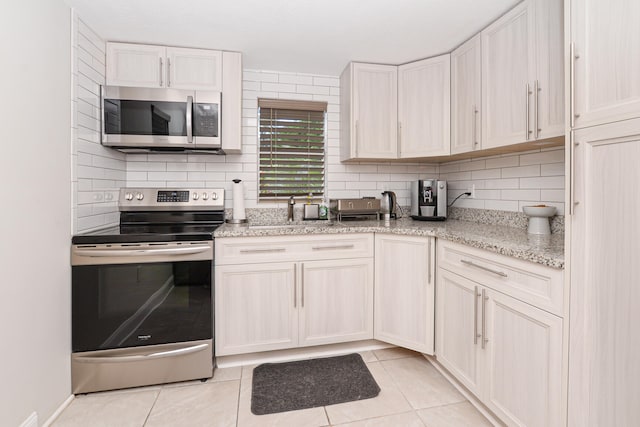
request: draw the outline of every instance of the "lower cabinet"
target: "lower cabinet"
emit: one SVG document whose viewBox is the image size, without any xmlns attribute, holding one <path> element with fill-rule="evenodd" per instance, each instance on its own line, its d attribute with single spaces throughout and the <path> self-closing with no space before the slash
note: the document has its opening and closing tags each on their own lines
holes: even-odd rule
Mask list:
<svg viewBox="0 0 640 427">
<path fill-rule="evenodd" d="M 296 304 L 296 278 L 295 263 L 270 263 L 251 265 L 229 265 L 216 267 L 215 278 L 215 337 L 216 355 L 223 355 L 282 349 L 298 346 L 298 316 Z"/>
<path fill-rule="evenodd" d="M 441 267 L 438 271 L 436 348 L 437 360 L 459 381 L 474 394 L 508 426 L 564 426 L 562 381 L 563 337 L 563 318 L 496 290 L 490 280 L 480 282 L 473 280 L 476 276 L 465 277 Z M 507 279 L 511 271 L 507 266 L 501 270 L 494 269 L 499 263 L 478 264 L 477 251 L 474 263 L 486 268 L 489 264 L 497 275 L 496 282 Z M 534 272 L 536 268 L 549 269 L 532 265 Z M 439 257 L 444 251 L 438 250 Z"/>
<path fill-rule="evenodd" d="M 220 356 L 291 348 L 369 339 L 373 339 L 373 239 L 370 235 L 358 237 L 340 236 L 323 242 L 318 240 L 306 250 L 302 239 L 246 239 L 246 246 L 241 243 L 243 238 L 231 239 L 233 243 L 226 241 L 216 242 L 216 253 L 224 253 L 221 264 L 215 266 L 215 337 L 216 355 Z M 267 262 L 266 254 L 269 250 L 274 252 L 273 259 L 303 259 L 303 261 Z M 242 262 L 233 254 L 235 249 L 240 255 L 260 262 Z M 364 253 L 368 256 L 340 259 L 340 255 L 348 255 L 352 250 L 355 257 Z M 226 260 L 234 264 L 225 264 Z"/>
<path fill-rule="evenodd" d="M 374 335 L 375 339 L 431 355 L 434 355 L 434 310 L 435 288 L 435 237 L 419 237 L 396 235 L 376 234 L 375 239 L 376 250 L 375 277 L 375 318 Z"/>
</svg>

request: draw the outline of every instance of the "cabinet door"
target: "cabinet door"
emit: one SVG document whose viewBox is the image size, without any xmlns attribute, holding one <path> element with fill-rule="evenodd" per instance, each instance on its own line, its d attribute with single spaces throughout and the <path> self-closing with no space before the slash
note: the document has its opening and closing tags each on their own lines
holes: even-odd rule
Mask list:
<svg viewBox="0 0 640 427">
<path fill-rule="evenodd" d="M 355 149 L 352 155 L 357 159 L 388 159 L 397 157 L 397 67 L 392 66 L 355 63 L 352 71 L 353 111 L 351 141 Z"/>
<path fill-rule="evenodd" d="M 529 120 L 532 90 L 530 78 L 535 73 L 534 62 L 534 17 L 533 2 L 526 0 L 481 32 L 482 44 L 482 94 L 483 98 L 482 121 L 482 140 L 483 148 L 491 148 L 524 142 L 534 137 Z"/>
<path fill-rule="evenodd" d="M 532 97 L 537 96 L 532 106 L 531 128 L 534 132 L 534 139 L 544 139 L 553 137 L 564 136 L 565 130 L 564 114 L 565 104 L 564 81 L 564 31 L 563 12 L 564 4 L 563 0 L 536 0 L 535 4 L 536 28 L 535 54 L 536 66 Z"/>
<path fill-rule="evenodd" d="M 242 54 L 238 52 L 223 52 L 222 69 L 222 91 L 223 95 L 221 124 L 222 142 L 222 147 L 227 154 L 240 154 L 242 146 L 242 58 Z"/>
<path fill-rule="evenodd" d="M 575 200 L 579 201 L 571 218 L 571 271 L 569 373 L 569 426 L 640 426 L 640 407 L 637 400 L 640 395 L 640 335 L 637 328 L 640 323 L 640 264 L 637 259 L 640 252 L 640 223 L 637 216 L 640 211 L 640 199 L 636 185 L 640 180 L 640 118 L 575 131 Z"/>
<path fill-rule="evenodd" d="M 227 355 L 297 347 L 298 325 L 296 302 L 296 285 L 295 268 L 293 263 L 269 263 L 267 264 L 230 265 L 216 267 L 215 276 L 215 342 L 217 355 Z"/>
<path fill-rule="evenodd" d="M 166 63 L 165 58 L 165 47 L 161 46 L 134 44 L 115 43 L 107 43 L 107 47 L 106 60 L 107 64 L 106 75 L 106 85 L 119 86 L 153 87 L 154 88 L 166 86 L 165 72 Z"/>
<path fill-rule="evenodd" d="M 571 0 L 571 37 L 577 58 L 573 58 L 575 69 L 574 74 L 574 123 L 576 128 L 585 127 L 632 118 L 640 117 L 640 56 L 636 53 L 640 52 L 640 26 L 637 21 L 640 14 L 640 2 L 633 0 L 615 0 L 604 2 L 600 0 Z"/>
<path fill-rule="evenodd" d="M 434 237 L 416 237 L 376 234 L 375 239 L 376 246 L 375 303 L 374 337 L 379 340 L 428 354 L 434 354 L 434 299 L 435 295 L 434 276 Z"/>
<path fill-rule="evenodd" d="M 479 356 L 480 342 L 479 331 L 479 295 L 481 287 L 476 283 L 443 269 L 438 270 L 436 311 L 437 315 L 436 352 L 438 362 L 448 369 L 454 376 L 472 392 L 478 395 L 480 391 Z"/>
<path fill-rule="evenodd" d="M 167 47 L 167 87 L 183 89 L 222 91 L 222 51 Z"/>
<path fill-rule="evenodd" d="M 300 263 L 299 317 L 300 337 L 299 344 L 305 346 L 369 339 L 373 339 L 373 260 L 369 258 L 355 259 L 312 261 Z"/>
<path fill-rule="evenodd" d="M 411 158 L 433 156 L 448 155 L 450 150 L 450 56 L 449 54 L 415 62 L 398 67 L 398 124 L 399 158 Z"/>
<path fill-rule="evenodd" d="M 481 112 L 481 39 L 479 34 L 454 51 L 451 55 L 451 155 L 473 151 L 481 148 L 480 116 Z"/>
<path fill-rule="evenodd" d="M 486 297 L 482 304 L 486 313 L 482 316 L 486 324 L 481 327 L 484 333 L 485 348 L 481 356 L 487 359 L 483 363 L 484 403 L 508 425 L 549 427 L 564 425 L 562 410 L 562 319 L 544 311 L 495 291 L 485 290 Z"/>
</svg>

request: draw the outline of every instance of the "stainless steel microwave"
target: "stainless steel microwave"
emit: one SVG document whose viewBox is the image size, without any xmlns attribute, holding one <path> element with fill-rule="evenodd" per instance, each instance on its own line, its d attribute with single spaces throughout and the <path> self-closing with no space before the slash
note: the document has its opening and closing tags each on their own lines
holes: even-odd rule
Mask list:
<svg viewBox="0 0 640 427">
<path fill-rule="evenodd" d="M 101 97 L 102 144 L 126 152 L 170 151 L 195 151 L 204 150 L 223 155 L 220 134 L 220 118 L 221 96 L 219 92 L 166 89 L 102 86 Z"/>
</svg>

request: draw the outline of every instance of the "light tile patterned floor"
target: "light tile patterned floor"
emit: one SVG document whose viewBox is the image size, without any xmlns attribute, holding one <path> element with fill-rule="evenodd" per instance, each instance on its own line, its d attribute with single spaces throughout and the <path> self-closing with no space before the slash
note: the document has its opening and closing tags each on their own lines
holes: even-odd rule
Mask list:
<svg viewBox="0 0 640 427">
<path fill-rule="evenodd" d="M 196 381 L 77 396 L 54 423 L 52 427 L 110 427 L 115 426 L 148 427 L 219 427 L 273 426 L 282 427 L 322 427 L 326 426 L 357 427 L 452 427 L 492 425 L 420 354 L 398 348 L 361 353 L 382 392 L 376 398 L 304 410 L 258 416 L 250 413 L 251 382 L 253 366 L 219 369 L 215 371 L 214 378 L 205 382 Z"/>
</svg>

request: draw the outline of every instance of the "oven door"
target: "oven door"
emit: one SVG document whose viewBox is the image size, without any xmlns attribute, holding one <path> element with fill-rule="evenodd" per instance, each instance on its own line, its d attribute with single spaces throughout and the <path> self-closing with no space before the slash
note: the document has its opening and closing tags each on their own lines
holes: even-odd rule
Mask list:
<svg viewBox="0 0 640 427">
<path fill-rule="evenodd" d="M 185 90 L 102 86 L 101 91 L 102 123 L 102 141 L 103 145 L 121 148 L 153 149 L 157 150 L 206 149 L 216 149 L 221 147 L 220 136 L 220 92 L 198 92 Z"/>
<path fill-rule="evenodd" d="M 72 352 L 81 352 L 155 345 L 212 339 L 213 322 L 212 311 L 213 242 L 209 241 L 181 242 L 122 244 L 76 245 L 72 246 Z"/>
</svg>

